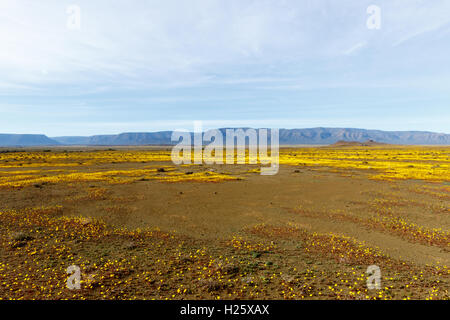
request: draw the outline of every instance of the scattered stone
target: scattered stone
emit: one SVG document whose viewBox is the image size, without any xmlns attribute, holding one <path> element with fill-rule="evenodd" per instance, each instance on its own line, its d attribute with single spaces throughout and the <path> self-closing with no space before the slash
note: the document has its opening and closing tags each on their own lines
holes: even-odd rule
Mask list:
<svg viewBox="0 0 450 320">
<path fill-rule="evenodd" d="M 293 283 L 295 280 L 296 279 L 292 276 L 287 274 L 283 274 L 281 277 L 282 280 L 287 283 Z"/>
<path fill-rule="evenodd" d="M 16 232 L 11 235 L 11 240 L 16 241 L 28 241 L 33 240 L 33 237 L 27 233 L 21 232 Z"/>
<path fill-rule="evenodd" d="M 137 248 L 138 248 L 138 246 L 135 242 L 131 241 L 129 241 L 124 244 L 123 248 L 127 250 L 133 250 Z"/>
<path fill-rule="evenodd" d="M 218 281 L 211 279 L 207 280 L 201 280 L 199 281 L 201 286 L 205 288 L 208 292 L 212 292 L 221 290 L 224 286 L 224 284 Z"/>
<path fill-rule="evenodd" d="M 28 234 L 23 232 L 16 232 L 11 235 L 11 242 L 12 240 L 11 247 L 13 248 L 17 248 L 25 246 L 29 240 L 30 241 L 34 239 L 34 238 Z"/>
</svg>

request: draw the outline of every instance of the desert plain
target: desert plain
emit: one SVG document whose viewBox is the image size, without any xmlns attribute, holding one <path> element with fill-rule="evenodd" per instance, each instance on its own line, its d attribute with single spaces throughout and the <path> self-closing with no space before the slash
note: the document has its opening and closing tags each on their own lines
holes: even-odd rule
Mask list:
<svg viewBox="0 0 450 320">
<path fill-rule="evenodd" d="M 173 165 L 169 147 L 70 147 L 0 150 L 0 299 L 409 299 L 449 299 L 450 269 L 450 147 L 410 146 L 336 146 L 332 147 L 286 147 L 280 149 L 280 167 L 277 175 L 261 176 L 259 164 Z M 381 276 L 379 288 L 367 288 L 369 266 L 378 266 Z M 79 268 L 80 288 L 68 288 L 71 266 Z"/>
</svg>

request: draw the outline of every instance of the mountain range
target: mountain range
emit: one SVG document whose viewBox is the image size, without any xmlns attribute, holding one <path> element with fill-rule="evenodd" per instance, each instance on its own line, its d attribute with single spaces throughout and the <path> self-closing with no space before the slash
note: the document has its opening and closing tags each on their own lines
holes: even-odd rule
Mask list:
<svg viewBox="0 0 450 320">
<path fill-rule="evenodd" d="M 363 142 L 371 140 L 381 143 L 393 144 L 416 145 L 450 145 L 450 134 L 420 131 L 390 131 L 372 130 L 348 128 L 321 128 L 297 129 L 279 129 L 280 145 L 326 145 L 335 143 L 339 141 L 352 141 Z M 173 145 L 177 143 L 171 141 L 171 137 L 172 131 L 161 131 L 159 132 L 125 133 L 113 135 L 77 136 L 50 137 L 40 134 L 0 134 L 0 146 L 7 147 L 16 147 L 70 145 L 81 145 L 111 146 L 128 145 L 134 146 L 143 145 Z M 223 133 L 226 129 L 220 129 Z"/>
</svg>

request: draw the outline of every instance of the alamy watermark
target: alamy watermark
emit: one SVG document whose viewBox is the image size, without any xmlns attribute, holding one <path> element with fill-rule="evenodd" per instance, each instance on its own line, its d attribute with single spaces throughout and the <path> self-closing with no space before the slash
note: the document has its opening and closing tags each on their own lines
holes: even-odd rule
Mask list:
<svg viewBox="0 0 450 320">
<path fill-rule="evenodd" d="M 366 22 L 366 25 L 368 29 L 373 30 L 377 30 L 381 29 L 381 9 L 379 6 L 375 5 L 370 5 L 367 9 L 366 11 L 369 16 Z"/>
<path fill-rule="evenodd" d="M 381 272 L 380 268 L 376 265 L 372 265 L 367 268 L 366 273 L 368 274 L 367 283 L 367 288 L 370 290 L 380 290 L 381 288 Z"/>
<path fill-rule="evenodd" d="M 79 266 L 75 265 L 71 265 L 66 269 L 66 273 L 70 275 L 67 279 L 66 285 L 68 289 L 73 290 L 80 290 L 81 288 L 81 271 Z"/>
<path fill-rule="evenodd" d="M 171 142 L 178 142 L 172 149 L 172 162 L 177 165 L 184 164 L 206 164 L 210 165 L 215 164 L 261 164 L 261 175 L 274 175 L 278 173 L 279 167 L 279 129 L 220 129 L 214 129 L 203 132 L 201 122 L 195 122 L 194 126 L 195 128 L 193 133 L 186 130 L 179 130 L 173 131 L 171 138 Z M 203 142 L 208 143 L 204 148 Z"/>
<path fill-rule="evenodd" d="M 66 11 L 68 15 L 67 21 L 66 25 L 68 29 L 73 30 L 81 30 L 81 10 L 80 6 L 76 5 L 72 5 L 68 6 Z"/>
</svg>

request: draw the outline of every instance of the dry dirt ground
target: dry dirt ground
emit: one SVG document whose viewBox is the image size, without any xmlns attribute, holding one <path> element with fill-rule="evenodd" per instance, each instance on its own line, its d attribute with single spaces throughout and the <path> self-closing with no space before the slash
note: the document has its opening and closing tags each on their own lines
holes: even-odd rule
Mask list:
<svg viewBox="0 0 450 320">
<path fill-rule="evenodd" d="M 344 174 L 324 168 L 282 165 L 276 176 L 262 176 L 249 165 L 196 165 L 176 169 L 184 173 L 224 171 L 240 179 L 220 182 L 169 182 L 147 179 L 137 179 L 131 183 L 115 184 L 99 181 L 68 183 L 52 183 L 0 189 L 0 235 L 1 239 L 0 268 L 0 299 L 305 299 L 448 299 L 450 255 L 448 233 L 450 229 L 449 204 L 450 193 L 421 192 L 424 185 L 434 188 L 441 184 L 414 180 L 382 181 L 369 179 L 369 171 L 347 169 Z M 124 170 L 145 168 L 149 163 L 125 163 L 88 165 L 82 170 Z M 67 289 L 67 266 L 79 266 L 81 274 L 81 290 Z M 381 274 L 381 288 L 368 290 L 366 269 L 371 265 L 379 266 Z M 168 162 L 151 162 L 155 166 L 167 166 Z"/>
</svg>

